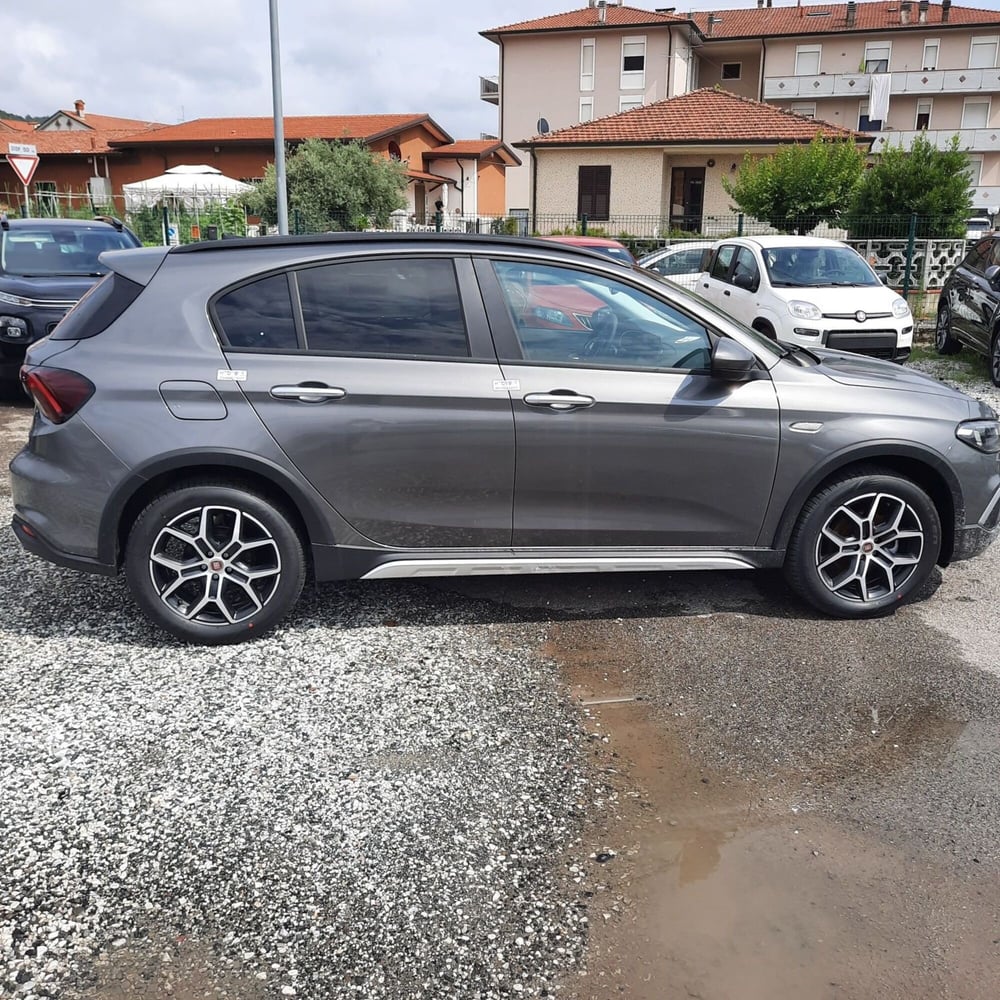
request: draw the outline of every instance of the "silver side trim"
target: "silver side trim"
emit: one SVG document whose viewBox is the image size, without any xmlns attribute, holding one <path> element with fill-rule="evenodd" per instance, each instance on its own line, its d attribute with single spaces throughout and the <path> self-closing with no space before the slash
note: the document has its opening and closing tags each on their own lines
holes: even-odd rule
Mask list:
<svg viewBox="0 0 1000 1000">
<path fill-rule="evenodd" d="M 563 573 L 753 569 L 753 565 L 738 556 L 721 553 L 646 557 L 542 557 L 530 558 L 506 557 L 401 559 L 383 563 L 366 573 L 361 579 L 417 578 L 428 577 L 537 574 Z"/>
</svg>

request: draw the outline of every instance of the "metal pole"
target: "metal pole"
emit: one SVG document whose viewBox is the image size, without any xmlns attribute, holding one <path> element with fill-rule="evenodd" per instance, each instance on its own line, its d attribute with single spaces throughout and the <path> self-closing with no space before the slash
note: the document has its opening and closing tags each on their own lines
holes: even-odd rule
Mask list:
<svg viewBox="0 0 1000 1000">
<path fill-rule="evenodd" d="M 911 275 L 915 238 L 917 223 L 917 216 L 914 212 L 910 218 L 906 259 L 902 295 L 904 299 L 908 299 L 911 281 Z"/>
<path fill-rule="evenodd" d="M 269 0 L 273 104 L 277 210 L 279 235 L 288 235 L 288 213 L 286 179 L 280 60 L 278 25 L 277 0 Z"/>
</svg>

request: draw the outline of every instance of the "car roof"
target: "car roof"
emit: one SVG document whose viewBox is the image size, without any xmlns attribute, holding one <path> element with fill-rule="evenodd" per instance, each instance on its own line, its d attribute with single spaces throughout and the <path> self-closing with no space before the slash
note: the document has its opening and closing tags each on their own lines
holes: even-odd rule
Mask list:
<svg viewBox="0 0 1000 1000">
<path fill-rule="evenodd" d="M 610 238 L 591 236 L 559 235 L 541 236 L 541 239 L 551 240 L 577 246 L 604 246 L 623 247 L 624 245 L 620 241 Z"/>
<path fill-rule="evenodd" d="M 27 217 L 15 216 L 3 219 L 0 223 L 0 228 L 4 229 L 37 228 L 44 226 L 54 229 L 70 229 L 110 227 L 117 230 L 123 225 L 119 221 L 106 218 L 87 218 L 83 219 L 42 217 Z"/>
<path fill-rule="evenodd" d="M 810 247 L 845 247 L 843 241 L 829 238 L 791 235 L 763 235 L 728 238 L 716 242 L 736 242 L 744 244 L 753 244 L 763 249 L 767 248 Z"/>
</svg>

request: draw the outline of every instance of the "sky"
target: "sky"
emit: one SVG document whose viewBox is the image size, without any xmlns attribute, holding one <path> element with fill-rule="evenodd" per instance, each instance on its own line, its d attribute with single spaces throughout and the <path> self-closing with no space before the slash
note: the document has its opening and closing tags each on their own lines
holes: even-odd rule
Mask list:
<svg viewBox="0 0 1000 1000">
<path fill-rule="evenodd" d="M 5 22 L 4 80 L 0 87 L 0 109 L 18 115 L 45 116 L 82 98 L 89 112 L 172 124 L 197 118 L 228 116 L 270 116 L 273 110 L 268 0 L 104 0 L 92 5 L 63 0 L 0 0 Z M 277 0 L 284 115 L 426 113 L 456 140 L 497 132 L 497 109 L 479 99 L 479 77 L 497 75 L 499 49 L 479 35 L 480 31 L 582 7 L 587 0 L 369 0 Z M 757 0 L 632 0 L 644 10 L 675 5 L 678 13 L 755 6 Z M 1000 0 L 978 0 L 960 5 L 1000 10 Z M 793 0 L 774 0 L 774 6 L 793 5 Z"/>
</svg>

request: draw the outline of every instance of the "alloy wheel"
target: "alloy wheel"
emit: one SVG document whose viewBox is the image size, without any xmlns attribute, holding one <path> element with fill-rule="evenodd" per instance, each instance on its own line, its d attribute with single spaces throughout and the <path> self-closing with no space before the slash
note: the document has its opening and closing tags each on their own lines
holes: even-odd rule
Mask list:
<svg viewBox="0 0 1000 1000">
<path fill-rule="evenodd" d="M 171 612 L 187 621 L 209 626 L 226 626 L 241 622 L 260 612 L 275 593 L 281 578 L 281 558 L 277 542 L 259 520 L 238 508 L 218 505 L 207 505 L 189 509 L 171 519 L 158 533 L 149 551 L 149 574 L 159 599 Z"/>
<path fill-rule="evenodd" d="M 877 600 L 899 590 L 914 572 L 921 559 L 924 547 L 924 530 L 919 516 L 912 506 L 900 498 L 887 493 L 879 492 L 856 496 L 838 507 L 824 523 L 815 546 L 815 564 L 820 579 L 830 592 L 847 601 L 868 602 Z"/>
<path fill-rule="evenodd" d="M 947 305 L 942 305 L 938 312 L 936 328 L 936 347 L 939 352 L 943 350 L 947 345 L 950 338 L 950 313 Z"/>
</svg>

